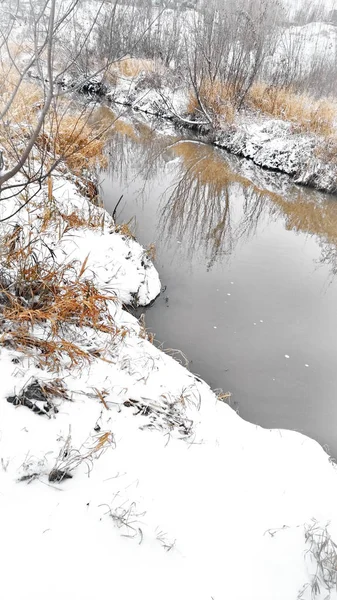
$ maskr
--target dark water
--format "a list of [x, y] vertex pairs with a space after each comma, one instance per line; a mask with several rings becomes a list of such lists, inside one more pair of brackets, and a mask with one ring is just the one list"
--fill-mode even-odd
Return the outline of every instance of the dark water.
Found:
[[337, 457], [337, 280], [337, 199], [295, 186], [285, 177], [255, 169], [249, 162], [236, 159], [217, 149], [180, 138], [174, 133], [158, 133], [148, 124], [120, 121], [109, 141], [110, 167], [103, 177], [102, 188], [106, 208], [112, 211], [120, 195], [125, 194], [118, 208], [118, 222], [128, 222], [140, 243], [147, 247], [154, 242], [156, 249], [156, 263], [164, 290], [153, 306], [145, 311], [146, 325], [167, 348], [180, 349], [190, 361], [190, 370], [199, 374], [212, 386], [233, 393], [230, 402], [243, 418], [266, 427], [287, 428], [306, 433], [328, 447], [329, 452]]

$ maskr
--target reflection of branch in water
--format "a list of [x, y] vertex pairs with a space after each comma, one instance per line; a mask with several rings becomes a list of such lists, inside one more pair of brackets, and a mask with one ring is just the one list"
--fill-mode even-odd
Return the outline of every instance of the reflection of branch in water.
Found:
[[[222, 235], [224, 235], [228, 223], [227, 235], [230, 233], [229, 220], [230, 213], [228, 209], [229, 203], [228, 194], [219, 196], [215, 191], [214, 186], [202, 185], [199, 178], [190, 169], [182, 173], [177, 183], [169, 195], [161, 211], [159, 225], [160, 236], [169, 246], [173, 237], [188, 240], [188, 253], [190, 257], [202, 247], [206, 253], [213, 252], [212, 248], [217, 245], [219, 223], [222, 223]], [[233, 246], [229, 234], [229, 247]]]
[[[202, 247], [208, 258], [208, 269], [212, 268], [217, 259], [222, 256], [231, 254], [238, 240], [255, 232], [256, 226], [265, 205], [264, 198], [252, 185], [244, 187], [246, 180], [231, 171], [223, 158], [219, 158], [211, 148], [185, 144], [179, 148], [177, 153], [185, 159], [181, 166], [178, 180], [170, 191], [160, 216], [160, 236], [169, 245], [173, 236], [188, 240], [188, 253], [190, 257]], [[233, 227], [233, 207], [237, 208], [243, 202], [237, 202], [240, 196], [244, 198], [242, 215], [235, 219], [235, 227]]]
[[165, 153], [172, 145], [174, 138], [166, 136], [159, 137], [154, 130], [150, 127], [142, 123], [133, 124], [123, 121], [117, 122], [107, 145], [107, 148], [111, 158], [108, 171], [109, 176], [118, 180], [120, 185], [125, 185], [130, 184], [135, 181], [143, 180], [143, 185], [139, 193], [144, 193], [146, 184], [153, 180], [158, 176], [158, 171], [163, 168], [162, 161]]
[[229, 246], [227, 253], [231, 253], [233, 249], [233, 240], [231, 235], [230, 210], [230, 202], [229, 191], [227, 187], [224, 194], [225, 196], [225, 207], [221, 219], [216, 226], [211, 232], [210, 237], [213, 241], [213, 251], [206, 270], [210, 270], [218, 257], [220, 249], [225, 247], [225, 235], [227, 232], [227, 236], [226, 240]]
[[319, 262], [324, 265], [324, 264], [329, 265], [332, 278], [337, 275], [337, 248], [336, 244], [323, 243], [320, 239], [319, 243], [321, 250], [321, 257]]
[[124, 186], [136, 181], [141, 183], [141, 188], [138, 192], [142, 199], [146, 199], [145, 184], [162, 177], [164, 165], [168, 160], [178, 159], [169, 175], [175, 178], [174, 183], [163, 193], [158, 235], [168, 246], [172, 244], [172, 238], [189, 240], [186, 246], [190, 257], [197, 252], [204, 251], [209, 270], [219, 258], [231, 254], [239, 240], [255, 234], [258, 224], [262, 218], [275, 219], [283, 217], [286, 229], [302, 232], [317, 236], [322, 252], [322, 263], [332, 265], [332, 272], [337, 274], [337, 203], [320, 194], [296, 187], [290, 183], [288, 192], [276, 193], [264, 188], [240, 173], [240, 163], [234, 172], [224, 155], [210, 146], [167, 136], [158, 136], [151, 127], [141, 124], [132, 125], [121, 121], [109, 143], [111, 157], [110, 174]]

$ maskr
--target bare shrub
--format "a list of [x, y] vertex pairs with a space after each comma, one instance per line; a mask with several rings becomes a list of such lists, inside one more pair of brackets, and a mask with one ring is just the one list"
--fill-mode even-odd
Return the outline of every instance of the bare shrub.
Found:
[[146, 72], [141, 73], [137, 82], [136, 87], [137, 90], [142, 90], [151, 89], [160, 90], [162, 87], [162, 76], [157, 72], [152, 71]]
[[235, 92], [233, 87], [227, 84], [221, 83], [219, 80], [213, 81], [208, 80], [201, 85], [198, 95], [198, 98], [195, 92], [191, 92], [187, 110], [189, 114], [196, 118], [202, 116], [203, 112], [200, 106], [200, 100], [203, 107], [205, 107], [208, 114], [211, 114], [213, 122], [216, 122], [219, 118], [224, 120], [228, 123], [233, 123], [235, 112], [233, 101]]

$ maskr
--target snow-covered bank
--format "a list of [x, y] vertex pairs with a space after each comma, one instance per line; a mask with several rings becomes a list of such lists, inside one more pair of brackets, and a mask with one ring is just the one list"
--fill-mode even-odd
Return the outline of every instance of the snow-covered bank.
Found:
[[[53, 177], [53, 200], [45, 188], [5, 226], [10, 236], [20, 228], [20, 238], [7, 238], [13, 257], [30, 239], [37, 262], [51, 263], [60, 272], [69, 261], [74, 269], [66, 273], [68, 285], [89, 282], [106, 298], [105, 309], [95, 323], [70, 319], [61, 326], [61, 338], [79, 347], [88, 357], [72, 366], [66, 353], [60, 353], [57, 363], [47, 362], [38, 346], [26, 347], [24, 353], [14, 342], [17, 323], [8, 313], [4, 302], [0, 356], [2, 383], [0, 409], [0, 490], [1, 572], [0, 589], [7, 600], [77, 598], [83, 600], [102, 595], [127, 600], [132, 598], [194, 600], [257, 600], [335, 597], [336, 552], [328, 536], [337, 539], [336, 508], [337, 472], [319, 444], [295, 432], [265, 430], [243, 421], [231, 408], [219, 400], [206, 384], [149, 342], [144, 328], [123, 307], [122, 302], [133, 300], [145, 305], [159, 293], [159, 278], [146, 252], [133, 240], [117, 232], [110, 216], [80, 196], [74, 184], [59, 175]], [[39, 296], [25, 299], [31, 312], [30, 334], [41, 340], [52, 340], [55, 323], [48, 319], [32, 320]], [[21, 271], [20, 256], [8, 266], [7, 244], [2, 256], [2, 271], [9, 278]], [[2, 204], [1, 211], [7, 215], [12, 206]]]
[[296, 132], [293, 123], [247, 111], [238, 114], [233, 123], [229, 124], [223, 121], [216, 129], [192, 119], [187, 113], [189, 97], [187, 91], [181, 88], [173, 91], [167, 87], [160, 89], [144, 89], [142, 82], [144, 75], [140, 74], [137, 78], [120, 78], [114, 88], [107, 92], [107, 98], [113, 102], [163, 118], [173, 120], [177, 125], [200, 133], [204, 139], [239, 156], [251, 159], [255, 164], [263, 168], [275, 170], [291, 176], [296, 183], [309, 186], [319, 190], [334, 194], [337, 192], [337, 165], [335, 161], [324, 159], [324, 151], [328, 149], [324, 138], [313, 134]]

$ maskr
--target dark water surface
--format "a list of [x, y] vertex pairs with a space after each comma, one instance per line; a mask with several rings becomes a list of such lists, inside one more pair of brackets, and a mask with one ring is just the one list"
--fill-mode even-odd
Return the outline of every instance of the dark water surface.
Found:
[[140, 243], [145, 246], [155, 243], [156, 263], [164, 290], [153, 306], [145, 310], [146, 325], [166, 347], [180, 349], [190, 361], [190, 370], [199, 374], [213, 387], [232, 392], [231, 403], [243, 418], [266, 427], [287, 428], [306, 433], [328, 447], [330, 453], [337, 457], [337, 279], [337, 199], [292, 185], [285, 176], [264, 172], [215, 148], [177, 137], [177, 132], [156, 133], [154, 126], [133, 122], [119, 121], [109, 143], [110, 169], [103, 174], [102, 189], [106, 207], [111, 213], [120, 195], [125, 195], [118, 208], [118, 222], [133, 221], [130, 225]]

